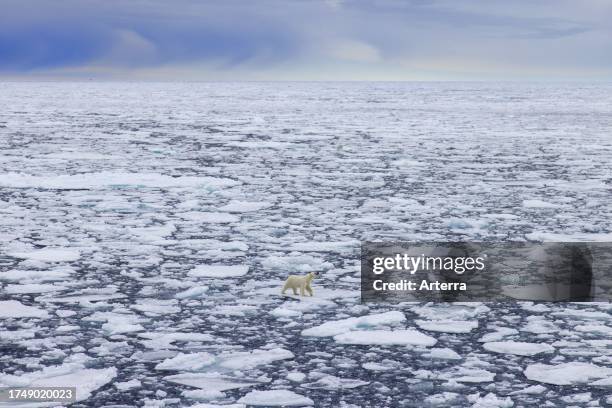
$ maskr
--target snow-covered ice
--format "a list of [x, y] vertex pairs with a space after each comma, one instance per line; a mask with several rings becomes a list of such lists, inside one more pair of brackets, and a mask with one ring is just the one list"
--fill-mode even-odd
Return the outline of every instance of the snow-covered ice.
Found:
[[435, 359], [460, 360], [462, 358], [458, 353], [453, 350], [449, 348], [433, 348], [428, 352], [424, 356]]
[[244, 201], [234, 200], [219, 208], [220, 211], [223, 211], [236, 213], [257, 211], [271, 206], [271, 204], [267, 202], [252, 202]]
[[594, 381], [612, 377], [612, 368], [600, 366], [591, 363], [577, 362], [567, 362], [569, 363], [551, 364], [553, 365], [538, 363], [527, 366], [525, 370], [525, 375], [528, 379], [544, 383], [559, 385], [567, 385], [585, 383], [590, 383]]
[[488, 393], [483, 397], [478, 396], [473, 399], [473, 403], [472, 408], [510, 408], [515, 406], [514, 401], [509, 397], [500, 397], [492, 393]]
[[31, 372], [21, 375], [0, 374], [0, 386], [5, 387], [71, 387], [76, 385], [76, 400], [79, 401], [85, 400], [91, 396], [94, 391], [113, 380], [117, 374], [117, 370], [115, 367], [101, 368], [86, 368], [86, 363], [88, 359], [82, 355], [74, 355], [71, 359], [72, 361], [59, 365], [49, 365], [40, 370]]
[[0, 318], [6, 319], [9, 318], [46, 318], [49, 316], [47, 312], [36, 307], [24, 305], [18, 301], [12, 300], [7, 301], [0, 301]]
[[478, 327], [478, 321], [455, 321], [435, 320], [431, 321], [421, 320], [415, 320], [416, 324], [423, 330], [439, 332], [456, 333], [469, 333], [474, 329]]
[[249, 369], [264, 364], [268, 364], [279, 360], [292, 359], [295, 355], [287, 350], [279, 348], [269, 350], [261, 349], [245, 352], [237, 352], [219, 355], [215, 356], [207, 352], [191, 353], [185, 354], [181, 353], [156, 365], [156, 370], [171, 370], [194, 371], [200, 371], [206, 367], [214, 366], [213, 369], [218, 370]]
[[370, 382], [354, 379], [346, 378], [342, 378], [331, 375], [324, 375], [316, 380], [315, 382], [309, 383], [304, 385], [305, 388], [316, 389], [336, 390], [343, 389], [352, 389], [364, 386]]
[[210, 392], [220, 392], [233, 389], [249, 387], [260, 384], [260, 382], [254, 381], [246, 381], [242, 379], [222, 378], [216, 373], [185, 373], [164, 377], [164, 380], [179, 384], [187, 385], [193, 387], [200, 388]]
[[433, 346], [437, 341], [435, 338], [424, 334], [416, 330], [409, 329], [405, 330], [365, 330], [353, 331], [336, 335], [333, 339], [340, 344], [380, 345], [406, 345]]
[[265, 391], [252, 391], [237, 401], [247, 405], [256, 406], [309, 406], [314, 405], [314, 401], [309, 398], [288, 390], [269, 390]]
[[489, 342], [483, 344], [483, 348], [489, 351], [505, 354], [512, 354], [524, 356], [531, 356], [542, 353], [550, 353], [555, 351], [555, 348], [550, 345], [542, 343], [517, 342], [513, 341], [503, 341], [501, 342]]
[[396, 325], [402, 323], [406, 320], [404, 314], [398, 311], [391, 311], [383, 313], [362, 316], [360, 317], [353, 317], [341, 320], [331, 321], [326, 322], [318, 326], [303, 330], [301, 335], [308, 336], [322, 337], [329, 336], [333, 336], [354, 330], [358, 330], [364, 328], [374, 328], [389, 325]]
[[195, 277], [218, 278], [233, 278], [245, 275], [248, 271], [249, 268], [248, 265], [199, 265], [192, 269], [189, 273], [189, 275]]
[[17, 258], [28, 259], [36, 261], [49, 262], [64, 262], [75, 261], [80, 258], [80, 254], [78, 250], [74, 250], [61, 248], [43, 248], [45, 249], [34, 250], [26, 252], [9, 252], [8, 255]]

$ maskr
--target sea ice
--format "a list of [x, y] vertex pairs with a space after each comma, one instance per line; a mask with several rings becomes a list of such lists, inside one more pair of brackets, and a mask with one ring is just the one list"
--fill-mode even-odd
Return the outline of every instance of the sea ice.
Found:
[[478, 321], [456, 321], [434, 320], [415, 320], [416, 324], [423, 330], [439, 332], [452, 333], [468, 333], [478, 327]]
[[396, 367], [395, 365], [391, 365], [383, 364], [375, 362], [368, 362], [363, 364], [362, 365], [363, 368], [372, 371], [390, 371], [395, 369]]
[[406, 320], [405, 315], [397, 310], [378, 314], [374, 314], [358, 317], [353, 317], [341, 320], [329, 321], [322, 324], [302, 331], [302, 335], [307, 336], [324, 337], [333, 336], [353, 330], [373, 328], [401, 323]]
[[188, 213], [181, 213], [181, 218], [192, 221], [206, 223], [218, 223], [222, 224], [227, 223], [234, 223], [240, 221], [240, 217], [232, 214], [220, 212], [190, 212]]
[[384, 330], [367, 330], [351, 331], [333, 336], [336, 343], [344, 344], [377, 345], [404, 345], [433, 346], [438, 341], [434, 338], [412, 329], [405, 330], [396, 330], [392, 331]]
[[273, 348], [271, 349], [259, 349], [248, 352], [237, 352], [219, 356], [219, 366], [226, 369], [236, 370], [253, 368], [257, 366], [271, 363], [279, 360], [294, 359], [294, 354], [286, 349], [278, 348]]
[[579, 325], [574, 327], [574, 330], [585, 333], [589, 333], [597, 335], [605, 335], [612, 338], [612, 327], [604, 325], [599, 325], [587, 324], [585, 325]]
[[7, 387], [71, 387], [76, 386], [76, 400], [81, 401], [89, 398], [94, 391], [111, 381], [117, 374], [117, 369], [114, 367], [94, 369], [92, 368], [85, 368], [83, 362], [76, 361], [65, 363], [61, 365], [43, 367], [43, 370], [17, 375], [0, 374], [0, 386]]
[[238, 352], [215, 355], [206, 352], [192, 353], [185, 354], [181, 353], [158, 364], [155, 368], [159, 370], [170, 370], [199, 371], [207, 367], [214, 366], [215, 369], [232, 370], [250, 369], [262, 365], [271, 363], [279, 360], [292, 359], [295, 355], [287, 350], [279, 348], [269, 349], [259, 349], [248, 352]]
[[8, 255], [16, 258], [27, 259], [37, 261], [53, 263], [54, 262], [69, 262], [78, 260], [81, 256], [80, 251], [72, 249], [60, 248], [45, 248], [41, 249], [33, 250], [25, 252], [9, 252]]
[[335, 242], [300, 242], [292, 244], [287, 249], [294, 251], [307, 252], [329, 252], [346, 253], [352, 251], [359, 246], [359, 241], [339, 241]]
[[303, 385], [303, 387], [307, 388], [316, 389], [335, 390], [342, 389], [350, 389], [360, 387], [369, 384], [369, 382], [356, 379], [344, 378], [337, 377], [332, 375], [326, 375], [316, 380], [315, 382]]
[[309, 398], [288, 390], [271, 390], [261, 391], [253, 390], [238, 400], [238, 403], [255, 406], [309, 406], [314, 405], [314, 401]]
[[149, 332], [139, 333], [139, 337], [146, 339], [140, 342], [147, 348], [155, 350], [162, 350], [170, 348], [176, 348], [172, 343], [179, 342], [207, 342], [214, 341], [215, 338], [211, 334], [195, 332], [165, 332], [158, 331], [154, 332]]
[[155, 369], [162, 370], [197, 371], [214, 364], [217, 360], [215, 356], [206, 352], [201, 352], [197, 353], [190, 353], [186, 354], [180, 353], [176, 356], [165, 360], [155, 366]]
[[14, 300], [10, 300], [6, 301], [0, 301], [0, 318], [48, 318], [49, 314], [45, 311], [32, 306], [25, 305], [18, 301]]
[[488, 333], [482, 336], [478, 341], [481, 342], [493, 342], [501, 340], [506, 337], [518, 334], [518, 330], [512, 328], [504, 327], [498, 327], [495, 332]]
[[116, 382], [113, 384], [118, 390], [122, 391], [126, 391], [130, 389], [137, 388], [141, 387], [142, 383], [137, 379], [133, 379], [128, 381], [122, 382]]
[[541, 343], [534, 343], [510, 341], [503, 341], [501, 342], [489, 342], [483, 344], [483, 348], [489, 351], [500, 353], [511, 354], [523, 356], [531, 356], [542, 353], [550, 353], [555, 351], [555, 348], [547, 344]]
[[199, 265], [192, 269], [189, 273], [189, 275], [195, 277], [218, 278], [229, 278], [238, 277], [246, 275], [249, 269], [248, 265]]
[[471, 402], [473, 402], [472, 408], [510, 408], [514, 406], [513, 400], [509, 397], [499, 397], [493, 393], [489, 393], [483, 397], [478, 396], [474, 398]]
[[215, 373], [183, 373], [181, 374], [173, 375], [164, 377], [164, 380], [179, 384], [195, 387], [209, 391], [218, 392], [261, 384], [259, 381], [249, 381], [242, 378], [236, 378], [222, 377]]
[[274, 309], [270, 312], [271, 315], [276, 317], [279, 318], [291, 318], [298, 317], [302, 315], [302, 312], [296, 310], [292, 310], [287, 308], [283, 308], [279, 307]]
[[223, 206], [218, 209], [220, 211], [236, 213], [259, 211], [259, 210], [270, 207], [273, 204], [266, 202], [252, 202], [244, 201], [234, 200]]
[[523, 200], [523, 206], [529, 208], [555, 208], [559, 207], [559, 205], [547, 202], [542, 200], [536, 199], [531, 199], [527, 200]]
[[432, 348], [423, 356], [435, 359], [458, 360], [462, 358], [458, 353], [453, 350], [449, 348]]
[[529, 365], [524, 371], [526, 377], [531, 380], [549, 384], [560, 385], [582, 384], [589, 383], [593, 381], [612, 377], [612, 368], [598, 366], [590, 363], [578, 362], [569, 362], [555, 365], [551, 365], [539, 363]]
[[96, 312], [85, 318], [86, 321], [96, 321], [107, 322], [102, 325], [103, 330], [110, 334], [116, 334], [129, 333], [143, 331], [144, 327], [140, 324], [144, 319], [134, 314], [109, 312]]
[[303, 382], [306, 377], [306, 375], [305, 374], [300, 372], [295, 371], [287, 374], [287, 379], [294, 382]]
[[11, 294], [20, 294], [43, 293], [59, 291], [67, 289], [67, 286], [58, 285], [52, 284], [42, 284], [32, 283], [30, 284], [16, 284], [6, 285], [4, 289], [5, 292]]
[[57, 281], [61, 281], [67, 279], [74, 270], [67, 268], [53, 268], [46, 270], [25, 270], [15, 269], [4, 272], [0, 272], [0, 280], [13, 281], [19, 281], [23, 282], [30, 281], [42, 282]]
[[213, 189], [234, 186], [240, 183], [230, 179], [210, 177], [198, 177], [188, 176], [174, 177], [161, 174], [149, 173], [105, 172], [85, 173], [70, 175], [65, 174], [59, 175], [36, 176], [23, 173], [10, 173], [0, 174], [0, 186], [16, 188], [70, 189], [99, 189], [107, 187], [152, 188], [194, 187], [202, 186]]
[[178, 293], [175, 296], [176, 299], [193, 299], [200, 298], [204, 297], [209, 288], [207, 287], [209, 286], [194, 286], [194, 287]]
[[333, 264], [325, 261], [321, 258], [305, 254], [300, 255], [280, 256], [269, 256], [261, 260], [261, 263], [264, 268], [272, 270], [279, 270], [285, 273], [294, 273], [292, 272], [306, 273], [314, 271], [323, 271], [332, 268]]
[[490, 382], [494, 381], [495, 373], [483, 369], [477, 368], [458, 366], [450, 373], [443, 374], [439, 377], [444, 378], [448, 378], [460, 383], [473, 383]]
[[[105, 377], [114, 366], [121, 371], [113, 380], [141, 386], [122, 391], [108, 382], [79, 403], [86, 406], [189, 407], [199, 398], [220, 398], [214, 404], [245, 407], [233, 401], [253, 389], [286, 389], [308, 396], [315, 406], [347, 408], [437, 403], [441, 406], [500, 405], [511, 395], [516, 406], [609, 405], [612, 311], [608, 303], [462, 303], [406, 302], [400, 305], [359, 304], [359, 250], [361, 241], [415, 240], [420, 241], [612, 241], [609, 195], [612, 91], [607, 84], [397, 83], [267, 83], [112, 84], [90, 82], [1, 83], [0, 145], [1, 301], [18, 302], [25, 314], [48, 318], [0, 317], [4, 369], [17, 377], [43, 372], [72, 353], [86, 352], [96, 359], [68, 369], [76, 382]], [[547, 343], [558, 351], [518, 357], [488, 351], [483, 344], [511, 342]], [[162, 379], [173, 374], [204, 382], [212, 377], [232, 383], [258, 383], [252, 388], [208, 392]], [[321, 271], [313, 283], [314, 297], [279, 296], [286, 275]], [[370, 383], [345, 392], [300, 387], [325, 377]], [[153, 369], [180, 354], [193, 360], [201, 352], [214, 356], [214, 363], [189, 372], [189, 362], [173, 360], [179, 372]], [[423, 330], [414, 320], [431, 328], [464, 321], [479, 325], [462, 334]], [[527, 378], [520, 370], [530, 375], [575, 380], [575, 386], [552, 386]], [[411, 336], [401, 330], [419, 331], [434, 346], [404, 345]], [[594, 289], [603, 294], [607, 277], [593, 263]], [[332, 336], [366, 345], [334, 342]], [[379, 330], [383, 340], [371, 339]]]
[[442, 407], [447, 406], [453, 406], [453, 403], [457, 401], [461, 396], [457, 393], [447, 391], [442, 393], [430, 395], [425, 398], [424, 401], [429, 406], [437, 407], [438, 406]]
[[170, 300], [149, 298], [138, 299], [137, 303], [130, 308], [140, 311], [144, 313], [149, 316], [150, 315], [156, 315], [171, 314], [180, 312], [180, 308], [177, 300], [171, 299]]
[[522, 394], [533, 395], [538, 395], [543, 393], [549, 390], [545, 387], [541, 385], [533, 385], [510, 393], [509, 395], [518, 395]]

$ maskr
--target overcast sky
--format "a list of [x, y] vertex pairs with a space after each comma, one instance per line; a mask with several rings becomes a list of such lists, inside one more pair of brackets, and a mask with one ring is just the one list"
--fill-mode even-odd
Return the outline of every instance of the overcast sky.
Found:
[[612, 0], [243, 0], [196, 1], [190, 0], [3, 0], [0, 12], [0, 77], [11, 78], [81, 78], [195, 80], [476, 80], [482, 79], [612, 80]]

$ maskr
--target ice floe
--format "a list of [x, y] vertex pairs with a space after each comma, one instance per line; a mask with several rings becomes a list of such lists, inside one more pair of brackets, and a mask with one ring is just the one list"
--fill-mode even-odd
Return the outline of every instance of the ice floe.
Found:
[[497, 327], [495, 332], [488, 333], [482, 336], [479, 340], [479, 342], [492, 342], [499, 341], [506, 337], [516, 335], [519, 333], [517, 329], [505, 327]]
[[498, 353], [507, 354], [511, 354], [523, 356], [531, 356], [542, 353], [550, 353], [555, 351], [554, 347], [548, 344], [540, 343], [534, 343], [510, 341], [504, 341], [500, 342], [492, 342], [484, 343], [483, 346], [486, 350]]
[[136, 379], [133, 379], [128, 381], [122, 382], [116, 382], [113, 384], [118, 390], [122, 391], [126, 391], [132, 389], [141, 387], [142, 384], [140, 380]]
[[570, 362], [553, 365], [539, 363], [528, 365], [524, 371], [526, 377], [531, 380], [549, 384], [560, 385], [582, 384], [591, 383], [595, 381], [612, 377], [612, 368], [599, 366], [590, 363], [580, 362]]
[[287, 379], [294, 382], [303, 382], [303, 381], [306, 377], [306, 375], [305, 374], [300, 372], [295, 371], [287, 374]]
[[257, 391], [256, 390], [250, 392], [238, 400], [237, 402], [252, 406], [309, 406], [314, 405], [314, 401], [312, 399], [288, 390], [275, 390]]
[[103, 330], [110, 334], [130, 333], [135, 332], [143, 331], [144, 327], [139, 323], [144, 322], [142, 318], [136, 315], [127, 313], [103, 312], [98, 311], [83, 319], [87, 321], [105, 322], [102, 326]]
[[189, 272], [189, 275], [195, 277], [218, 278], [229, 278], [238, 277], [246, 275], [249, 269], [248, 265], [198, 265]]
[[333, 337], [336, 342], [342, 344], [369, 345], [405, 345], [428, 346], [432, 346], [436, 344], [437, 340], [433, 337], [424, 334], [414, 329], [408, 329], [404, 330], [362, 330], [352, 331], [336, 335]]
[[214, 369], [229, 370], [248, 369], [281, 360], [292, 359], [295, 355], [287, 350], [280, 348], [274, 348], [272, 349], [259, 349], [246, 352], [238, 352], [215, 355], [206, 352], [194, 353], [180, 353], [174, 357], [167, 359], [156, 365], [155, 369], [162, 370], [170, 370], [199, 371], [206, 367], [213, 367]]
[[471, 383], [492, 382], [495, 377], [495, 373], [487, 370], [475, 368], [463, 367], [459, 367], [454, 373], [452, 377], [453, 381], [464, 383]]
[[11, 294], [23, 294], [42, 293], [60, 291], [69, 288], [66, 286], [54, 284], [45, 284], [31, 283], [29, 284], [15, 284], [7, 285], [3, 288], [5, 292]]
[[317, 389], [334, 390], [345, 389], [351, 389], [361, 387], [370, 383], [367, 381], [363, 381], [358, 379], [342, 378], [331, 375], [325, 375], [318, 378], [315, 382], [304, 384], [303, 386], [304, 388]]
[[45, 248], [23, 252], [9, 252], [8, 255], [17, 258], [26, 259], [44, 262], [69, 262], [78, 260], [81, 256], [80, 251], [72, 249], [62, 248]]
[[415, 322], [421, 329], [429, 331], [452, 333], [468, 333], [478, 327], [478, 321], [456, 321], [434, 320], [431, 321], [427, 320], [416, 320]]
[[493, 393], [489, 393], [482, 397], [479, 395], [469, 399], [473, 403], [472, 408], [510, 408], [515, 406], [513, 400], [509, 397], [499, 397]]
[[208, 333], [190, 332], [166, 332], [159, 330], [161, 331], [139, 333], [138, 336], [147, 340], [141, 340], [141, 342], [146, 348], [157, 350], [163, 350], [171, 348], [176, 348], [172, 343], [181, 342], [207, 342], [214, 341], [215, 337]]
[[259, 211], [259, 210], [270, 207], [273, 204], [266, 202], [254, 202], [234, 200], [223, 206], [218, 209], [220, 211], [236, 213]]
[[18, 301], [12, 300], [6, 301], [0, 301], [0, 318], [43, 318], [48, 318], [49, 316], [48, 312], [32, 306], [25, 305]]
[[559, 207], [559, 205], [537, 199], [530, 199], [528, 200], [523, 200], [523, 206], [529, 208], [540, 208], [544, 209], [549, 208], [555, 208]]
[[184, 291], [180, 292], [175, 295], [175, 298], [180, 299], [194, 299], [203, 297], [205, 295], [209, 288], [208, 286], [196, 286], [191, 288]]
[[453, 350], [449, 348], [432, 348], [423, 356], [428, 358], [447, 360], [460, 360], [462, 357], [458, 353]]
[[341, 320], [331, 321], [326, 322], [318, 326], [303, 330], [301, 335], [306, 336], [325, 337], [338, 335], [349, 331], [370, 328], [376, 328], [381, 326], [394, 325], [405, 322], [406, 318], [403, 313], [396, 311], [384, 312], [386, 313], [375, 314], [358, 317], [353, 317]]
[[201, 352], [199, 353], [192, 353], [186, 354], [180, 353], [176, 356], [165, 360], [155, 366], [155, 369], [160, 370], [172, 370], [195, 371], [201, 370], [202, 368], [213, 365], [217, 360], [215, 356], [206, 352]]
[[88, 399], [94, 391], [108, 383], [117, 376], [117, 370], [115, 367], [101, 368], [86, 368], [87, 357], [75, 355], [70, 360], [60, 365], [54, 365], [46, 366], [41, 370], [18, 375], [0, 374], [0, 386], [7, 387], [72, 387], [76, 386], [76, 400], [80, 401]]
[[219, 212], [189, 212], [187, 213], [181, 213], [181, 218], [191, 221], [197, 222], [208, 223], [219, 223], [221, 224], [238, 222], [241, 219], [237, 216], [229, 213]]
[[240, 378], [222, 377], [215, 373], [184, 373], [164, 377], [164, 380], [179, 384], [195, 387], [211, 392], [220, 392], [228, 390], [254, 386], [262, 383], [258, 381], [246, 381]]

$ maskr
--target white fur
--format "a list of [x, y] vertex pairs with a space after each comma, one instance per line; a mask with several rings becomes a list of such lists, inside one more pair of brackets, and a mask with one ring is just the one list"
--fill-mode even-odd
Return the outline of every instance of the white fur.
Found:
[[299, 289], [301, 296], [305, 296], [305, 291], [309, 293], [310, 296], [313, 296], [313, 291], [311, 287], [311, 283], [314, 278], [318, 274], [311, 272], [303, 276], [295, 275], [290, 275], [287, 279], [284, 285], [281, 293], [284, 294], [287, 289], [292, 289], [294, 295], [298, 295], [297, 290]]

